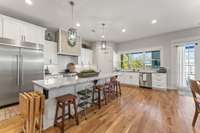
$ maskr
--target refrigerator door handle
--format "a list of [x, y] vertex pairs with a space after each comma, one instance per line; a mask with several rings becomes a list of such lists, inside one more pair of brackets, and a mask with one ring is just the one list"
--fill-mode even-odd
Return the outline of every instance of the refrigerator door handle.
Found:
[[24, 83], [23, 78], [24, 78], [23, 73], [23, 64], [24, 60], [23, 62], [23, 56], [21, 54], [21, 85], [25, 84]]
[[20, 82], [20, 68], [19, 55], [16, 55], [17, 61], [17, 85], [19, 88]]

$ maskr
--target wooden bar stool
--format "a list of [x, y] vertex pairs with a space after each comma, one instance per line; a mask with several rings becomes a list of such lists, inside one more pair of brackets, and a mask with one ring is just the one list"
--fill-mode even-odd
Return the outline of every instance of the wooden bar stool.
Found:
[[111, 82], [113, 82], [116, 94], [117, 98], [120, 94], [120, 97], [122, 93], [121, 92], [121, 86], [120, 81], [117, 80], [118, 76], [115, 76], [111, 78]]
[[200, 87], [200, 82], [195, 80], [190, 80], [192, 81], [188, 81], [190, 82], [190, 86], [192, 93], [195, 105], [195, 113], [193, 119], [192, 126], [194, 127], [196, 123], [198, 116], [200, 113], [200, 89], [199, 85]]
[[[101, 109], [101, 92], [103, 92], [105, 104], [107, 104], [106, 93], [105, 89], [105, 85], [97, 85], [97, 82], [99, 81], [94, 81], [94, 84], [92, 98], [92, 102], [94, 105], [96, 100], [97, 101], [96, 105], [97, 104], [99, 109]], [[97, 99], [95, 99], [95, 93], [97, 93]]]
[[[56, 112], [55, 117], [54, 126], [59, 126], [61, 129], [61, 133], [64, 133], [64, 126], [65, 116], [67, 116], [68, 114], [69, 119], [73, 117], [71, 114], [71, 110], [70, 105], [72, 104], [74, 107], [74, 111], [75, 115], [74, 115], [76, 122], [77, 125], [79, 125], [79, 121], [77, 112], [77, 108], [76, 101], [77, 97], [76, 96], [71, 94], [66, 94], [68, 95], [64, 95], [56, 98], [57, 102]], [[58, 116], [59, 107], [62, 111], [62, 112], [61, 116]], [[65, 107], [68, 106], [68, 113], [65, 113]], [[58, 125], [58, 120], [61, 120], [61, 126]]]

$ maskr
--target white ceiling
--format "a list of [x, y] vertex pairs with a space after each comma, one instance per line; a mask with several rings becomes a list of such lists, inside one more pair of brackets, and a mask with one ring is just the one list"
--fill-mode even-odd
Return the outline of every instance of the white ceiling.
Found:
[[[198, 26], [198, 23], [200, 23], [200, 0], [75, 0], [76, 5], [75, 8], [75, 15], [76, 21], [80, 22], [81, 26], [79, 29], [81, 36], [85, 39], [93, 41], [101, 39], [102, 30], [101, 23], [104, 22], [107, 24], [106, 29], [106, 38], [111, 41], [117, 42], [121, 42], [140, 38], [179, 30]], [[33, 6], [29, 6], [25, 4], [24, 0], [0, 0], [0, 13], [18, 18], [30, 22], [56, 30], [60, 27], [65, 28], [69, 28], [71, 21], [71, 9], [68, 3], [70, 0], [33, 0]], [[158, 23], [154, 25], [151, 24], [151, 20], [157, 19]], [[122, 28], [126, 28], [127, 32], [122, 34], [121, 30]], [[91, 32], [92, 28], [96, 30], [96, 33]]]

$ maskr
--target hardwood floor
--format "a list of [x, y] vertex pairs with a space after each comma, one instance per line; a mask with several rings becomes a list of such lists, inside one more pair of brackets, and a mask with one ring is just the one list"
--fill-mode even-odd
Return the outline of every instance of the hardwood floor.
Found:
[[[143, 89], [137, 88], [123, 87], [123, 93], [122, 97], [114, 100], [100, 110], [96, 110], [96, 114], [93, 112], [89, 114], [88, 119], [81, 122], [79, 126], [75, 126], [75, 124], [72, 126], [66, 125], [66, 133], [200, 133], [200, 116], [195, 129], [192, 128], [192, 120], [194, 113], [194, 103], [192, 97], [184, 96], [179, 96], [178, 92], [172, 91], [164, 92], [160, 91]], [[59, 133], [59, 130], [56, 128], [50, 128], [44, 133]]]
[[[88, 120], [81, 119], [80, 125], [76, 126], [74, 120], [66, 121], [66, 125], [65, 129], [66, 133], [200, 133], [200, 116], [197, 122], [195, 128], [192, 128], [192, 120], [194, 113], [194, 103], [192, 97], [184, 96], [179, 95], [178, 92], [173, 91], [169, 91], [165, 92], [153, 90], [143, 89], [138, 88], [122, 87], [122, 97], [111, 101], [108, 105], [104, 105], [101, 110], [96, 109], [92, 109], [88, 115]], [[48, 129], [43, 133], [58, 133], [60, 132], [58, 128], [53, 128], [53, 127]]]
[[12, 118], [14, 116], [18, 115], [19, 114], [19, 110], [18, 106], [13, 106], [9, 107], [0, 109], [0, 121], [6, 120]]

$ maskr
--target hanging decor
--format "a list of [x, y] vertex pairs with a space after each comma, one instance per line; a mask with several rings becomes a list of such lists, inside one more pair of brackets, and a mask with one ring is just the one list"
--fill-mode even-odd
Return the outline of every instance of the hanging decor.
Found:
[[72, 9], [72, 25], [70, 29], [69, 27], [67, 39], [68, 40], [68, 44], [72, 47], [74, 47], [76, 45], [78, 38], [77, 40], [78, 36], [77, 33], [77, 29], [74, 28], [74, 3], [75, 2], [71, 1], [68, 3], [71, 5]]
[[105, 24], [104, 23], [102, 24], [103, 30], [103, 35], [100, 37], [102, 37], [101, 46], [102, 49], [106, 49], [107, 40], [106, 42], [105, 37]]

